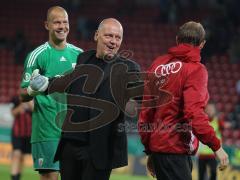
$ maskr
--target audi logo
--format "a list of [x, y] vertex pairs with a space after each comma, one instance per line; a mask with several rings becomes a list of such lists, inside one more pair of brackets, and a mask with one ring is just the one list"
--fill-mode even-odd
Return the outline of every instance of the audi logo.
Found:
[[154, 72], [156, 76], [156, 77], [160, 78], [158, 77], [166, 76], [173, 73], [177, 73], [181, 68], [182, 66], [182, 62], [178, 61], [177, 62], [173, 62], [163, 65], [162, 64], [158, 66], [157, 67]]

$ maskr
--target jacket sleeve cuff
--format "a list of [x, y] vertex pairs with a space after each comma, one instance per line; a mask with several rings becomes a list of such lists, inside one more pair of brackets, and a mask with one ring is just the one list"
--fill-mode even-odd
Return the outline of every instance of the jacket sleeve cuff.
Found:
[[214, 136], [211, 140], [209, 144], [208, 145], [214, 152], [218, 150], [221, 146], [221, 142], [218, 138]]

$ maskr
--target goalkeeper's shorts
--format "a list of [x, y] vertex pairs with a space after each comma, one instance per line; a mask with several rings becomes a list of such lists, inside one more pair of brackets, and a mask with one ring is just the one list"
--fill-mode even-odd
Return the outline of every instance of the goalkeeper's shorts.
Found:
[[40, 142], [32, 143], [32, 154], [34, 166], [34, 168], [36, 171], [45, 169], [50, 170], [54, 170], [58, 171], [60, 170], [59, 165], [59, 161], [53, 163], [55, 154], [59, 141], [47, 141], [45, 142]]

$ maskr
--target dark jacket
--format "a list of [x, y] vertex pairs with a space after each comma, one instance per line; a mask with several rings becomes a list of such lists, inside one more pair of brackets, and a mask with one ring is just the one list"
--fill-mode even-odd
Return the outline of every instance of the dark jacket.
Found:
[[[76, 74], [81, 70], [77, 68], [81, 65], [87, 64], [91, 66], [91, 62], [87, 61], [96, 56], [96, 51], [92, 50], [92, 51], [85, 52], [79, 55], [76, 68], [73, 72], [66, 76], [58, 78], [54, 84], [54, 87], [49, 86], [50, 91], [56, 91], [60, 92], [63, 90], [62, 85], [67, 82], [72, 82], [68, 89], [68, 92], [73, 95], [77, 95], [84, 96], [84, 98], [91, 98], [95, 100], [85, 105], [91, 108], [85, 108], [88, 112], [88, 119], [99, 117], [102, 108], [99, 100], [107, 101], [109, 103], [103, 113], [107, 116], [101, 121], [104, 121], [110, 117], [110, 121], [103, 124], [105, 125], [96, 126], [96, 121], [89, 122], [86, 127], [90, 129], [88, 131], [87, 129], [89, 154], [94, 164], [97, 169], [111, 169], [126, 166], [127, 164], [127, 139], [125, 131], [121, 128], [124, 123], [124, 114], [123, 110], [128, 98], [122, 98], [128, 96], [128, 91], [125, 91], [124, 84], [129, 76], [123, 73], [123, 66], [118, 68], [114, 65], [125, 64], [129, 72], [140, 72], [139, 66], [134, 62], [124, 58], [117, 56], [103, 69], [104, 73], [102, 77], [99, 76], [96, 71], [95, 79], [89, 77], [88, 82], [94, 82], [100, 80], [99, 86], [90, 93], [88, 92], [83, 95], [81, 88], [90, 85], [85, 82], [84, 86], [82, 81], [76, 78]], [[79, 106], [73, 106], [69, 105], [75, 103], [69, 103], [69, 98], [68, 98], [68, 108], [75, 109], [76, 114], [72, 116], [71, 121], [78, 122], [80, 121], [81, 113], [78, 114]], [[61, 139], [65, 137], [72, 139], [76, 139], [84, 132], [63, 132]], [[55, 159], [59, 160], [59, 147]], [[98, 106], [99, 104], [100, 110], [92, 108]], [[111, 103], [116, 108], [111, 110]], [[112, 116], [112, 110], [114, 110], [115, 116]], [[133, 87], [135, 83], [130, 83]], [[82, 108], [81, 111], [85, 111]]]

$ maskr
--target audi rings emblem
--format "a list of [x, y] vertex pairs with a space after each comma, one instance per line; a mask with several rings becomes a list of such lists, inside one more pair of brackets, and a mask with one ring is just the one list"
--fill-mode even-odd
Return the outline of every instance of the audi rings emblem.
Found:
[[173, 74], [178, 72], [181, 68], [182, 66], [182, 62], [178, 61], [174, 62], [173, 62], [166, 64], [162, 65], [164, 64], [162, 64], [158, 66], [157, 67], [154, 72], [156, 76], [157, 77], [159, 78], [160, 77], [169, 75], [173, 73]]

